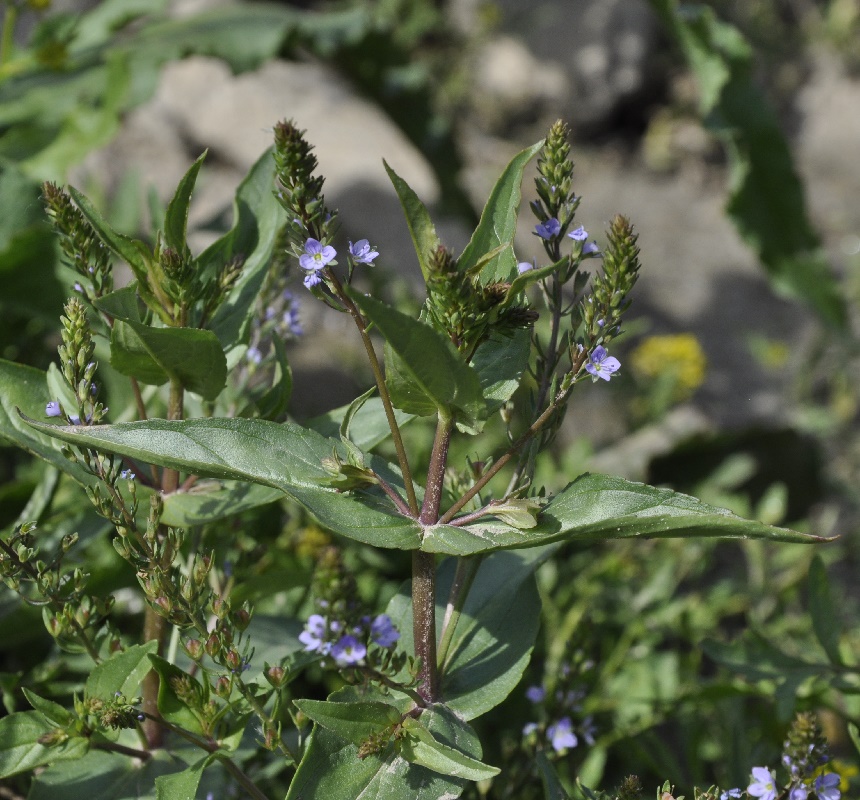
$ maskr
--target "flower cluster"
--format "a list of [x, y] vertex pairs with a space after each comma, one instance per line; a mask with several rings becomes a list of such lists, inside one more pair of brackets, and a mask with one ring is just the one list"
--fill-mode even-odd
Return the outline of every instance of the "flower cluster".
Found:
[[392, 649], [401, 636], [388, 616], [383, 614], [372, 617], [368, 615], [362, 616], [357, 624], [351, 625], [339, 619], [328, 618], [320, 614], [312, 614], [307, 621], [299, 639], [307, 652], [314, 652], [333, 657], [338, 667], [354, 666], [362, 664], [368, 653], [368, 648], [373, 645], [386, 649]]
[[587, 690], [584, 685], [571, 682], [574, 678], [590, 671], [594, 664], [589, 661], [583, 661], [576, 670], [567, 664], [563, 666], [558, 684], [552, 693], [544, 685], [530, 685], [525, 692], [525, 697], [531, 703], [539, 707], [539, 715], [543, 718], [543, 722], [530, 722], [523, 727], [523, 735], [534, 743], [547, 742], [557, 754], [562, 754], [578, 746], [582, 740], [589, 746], [594, 746], [597, 729], [591, 716], [583, 716], [582, 701], [586, 698]]

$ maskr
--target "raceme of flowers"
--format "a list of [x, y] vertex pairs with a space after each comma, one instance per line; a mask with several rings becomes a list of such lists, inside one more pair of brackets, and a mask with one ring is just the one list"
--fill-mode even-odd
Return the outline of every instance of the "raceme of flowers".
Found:
[[[337, 251], [330, 245], [325, 245], [315, 238], [308, 238], [305, 242], [304, 251], [299, 258], [299, 265], [306, 273], [303, 283], [309, 290], [323, 281], [321, 273], [327, 266], [336, 264]], [[354, 264], [365, 264], [372, 265], [373, 261], [379, 256], [379, 252], [374, 250], [367, 239], [361, 239], [356, 242], [349, 241], [349, 256]]]
[[298, 637], [306, 652], [316, 652], [322, 655], [331, 656], [339, 667], [360, 665], [367, 655], [368, 647], [372, 644], [382, 648], [392, 648], [400, 638], [400, 634], [387, 615], [381, 614], [375, 617], [363, 616], [358, 624], [350, 628], [343, 621], [336, 619], [328, 619], [320, 614], [312, 614], [308, 619], [302, 632]]

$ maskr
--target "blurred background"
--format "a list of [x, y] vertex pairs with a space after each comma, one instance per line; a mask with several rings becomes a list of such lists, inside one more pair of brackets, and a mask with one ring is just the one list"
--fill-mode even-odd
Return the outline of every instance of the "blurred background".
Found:
[[[205, 246], [230, 225], [234, 189], [271, 141], [274, 122], [291, 118], [315, 144], [328, 204], [339, 209], [343, 241], [367, 238], [381, 254], [369, 279], [375, 290], [419, 308], [420, 274], [398, 203], [382, 164], [384, 157], [430, 207], [443, 239], [455, 252], [464, 246], [497, 174], [518, 151], [541, 138], [559, 117], [572, 127], [575, 191], [583, 198], [576, 218], [600, 245], [611, 216], [622, 212], [638, 227], [643, 265], [625, 335], [613, 347], [623, 372], [607, 386], [588, 387], [576, 398], [543, 483], [557, 489], [587, 468], [670, 486], [765, 521], [842, 538], [821, 553], [837, 588], [845, 648], [857, 655], [858, 481], [860, 474], [856, 328], [860, 281], [860, 0], [728, 0], [680, 5], [670, 0], [405, 0], [245, 3], [223, 0], [129, 0], [98, 2], [32, 0], [7, 4], [0, 62], [0, 295], [0, 357], [44, 368], [55, 358], [57, 320], [76, 277], [62, 265], [38, 198], [42, 179], [74, 184], [94, 199], [118, 230], [136, 235], [148, 229], [150, 197], [168, 201], [179, 178], [205, 148], [209, 151], [191, 210], [192, 248]], [[766, 750], [796, 706], [829, 707], [834, 741], [848, 745], [844, 719], [860, 719], [853, 700], [810, 672], [787, 680], [743, 672], [763, 653], [710, 651], [706, 661], [686, 650], [719, 625], [726, 639], [753, 622], [800, 651], [809, 637], [806, 576], [812, 554], [789, 546], [774, 560], [766, 547], [727, 546], [703, 567], [705, 544], [695, 544], [640, 563], [619, 546], [580, 580], [579, 597], [597, 585], [616, 587], [601, 624], [640, 643], [643, 669], [607, 675], [597, 711], [618, 713], [615, 734], [584, 774], [602, 775], [613, 741], [635, 741], [638, 769], [676, 769], [691, 779], [701, 777], [687, 762], [671, 760], [649, 736], [690, 698], [683, 669], [713, 671], [721, 656], [756, 686], [752, 712], [733, 678], [719, 685], [734, 699], [707, 717], [699, 694], [683, 724], [736, 728], [744, 714], [773, 715], [770, 732], [753, 737]], [[296, 385], [290, 410], [299, 420], [341, 405], [364, 389], [345, 320], [307, 297], [299, 312], [304, 333], [289, 349]], [[542, 574], [542, 590], [556, 593], [559, 620], [572, 601], [559, 586], [563, 574], [582, 574], [583, 553], [570, 552], [569, 562]], [[539, 258], [528, 178], [524, 186], [518, 259]], [[0, 513], [12, 519], [21, 489], [0, 489]], [[683, 653], [670, 659], [656, 630], [666, 623]], [[0, 478], [12, 480], [22, 457], [4, 449]], [[612, 706], [634, 686], [648, 709]], [[644, 630], [631, 615], [661, 608]], [[727, 756], [702, 744], [704, 764]], [[548, 639], [544, 652], [556, 668], [560, 657]], [[725, 772], [742, 775], [740, 752]]]

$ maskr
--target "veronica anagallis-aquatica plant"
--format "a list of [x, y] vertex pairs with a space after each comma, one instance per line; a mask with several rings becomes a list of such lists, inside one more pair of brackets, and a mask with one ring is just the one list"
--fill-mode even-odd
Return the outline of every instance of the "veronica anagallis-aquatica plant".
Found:
[[[553, 496], [534, 484], [535, 463], [557, 434], [575, 388], [585, 380], [605, 387], [622, 366], [611, 352], [639, 274], [637, 235], [630, 221], [617, 215], [600, 241], [578, 224], [567, 128], [559, 121], [544, 140], [516, 154], [498, 179], [467, 247], [458, 255], [444, 246], [423, 203], [389, 165], [384, 165], [402, 205], [427, 291], [418, 318], [356, 288], [352, 279], [385, 257], [366, 240], [340, 242], [337, 212], [327, 206], [316, 159], [302, 131], [286, 121], [276, 126], [274, 143], [238, 190], [234, 227], [197, 257], [186, 242], [188, 208], [203, 155], [182, 179], [151, 246], [116, 232], [81, 193], [46, 185], [43, 198], [76, 281], [63, 320], [59, 367], [44, 372], [0, 361], [0, 434], [79, 482], [96, 509], [115, 528], [114, 548], [134, 568], [146, 606], [143, 642], [132, 644], [111, 625], [110, 604], [88, 594], [84, 572], [63, 572], [62, 555], [76, 545], [71, 537], [56, 556], [41, 555], [32, 521], [24, 521], [0, 542], [2, 574], [8, 586], [43, 604], [46, 625], [60, 646], [89, 655], [94, 668], [72, 710], [29, 693], [32, 710], [0, 719], [0, 777], [60, 761], [87, 760], [95, 750], [148, 763], [161, 796], [194, 795], [204, 771], [218, 764], [252, 797], [264, 797], [238, 744], [250, 724], [260, 747], [295, 771], [287, 798], [435, 798], [459, 796], [470, 781], [505, 780], [498, 767], [483, 763], [481, 746], [469, 722], [500, 704], [520, 683], [541, 619], [534, 572], [561, 544], [633, 537], [747, 537], [811, 543], [816, 537], [751, 522], [682, 494], [604, 475], [582, 474]], [[412, 579], [386, 608], [343, 620], [327, 601], [306, 623], [296, 651], [252, 677], [252, 607], [232, 600], [211, 577], [218, 553], [190, 549], [185, 530], [284, 497], [301, 504], [326, 530], [369, 546], [411, 551]], [[289, 265], [312, 296], [351, 319], [375, 381], [348, 406], [303, 426], [285, 417], [291, 382], [284, 341], [296, 333], [295, 299], [284, 287]], [[515, 241], [524, 169], [537, 156], [533, 232], [544, 248], [541, 262], [517, 259]], [[309, 664], [322, 661], [340, 670], [348, 684], [324, 701], [295, 698], [289, 685]], [[428, 422], [436, 425], [428, 467], [419, 476], [401, 430]], [[130, 405], [109, 410], [102, 403], [105, 370], [129, 385]], [[450, 465], [449, 448], [454, 437], [469, 437], [476, 461]], [[128, 264], [134, 281], [115, 290], [113, 264]], [[482, 432], [493, 417], [502, 420], [504, 446]], [[166, 766], [153, 755], [166, 749], [183, 756]], [[99, 336], [110, 362], [100, 367], [94, 354]], [[397, 458], [389, 462], [376, 448], [389, 439]]]

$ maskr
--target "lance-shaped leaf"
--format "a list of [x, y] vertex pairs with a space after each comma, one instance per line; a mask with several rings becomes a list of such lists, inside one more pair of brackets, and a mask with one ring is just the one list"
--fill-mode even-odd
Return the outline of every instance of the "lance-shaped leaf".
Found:
[[294, 700], [294, 705], [317, 724], [349, 742], [359, 746], [373, 735], [392, 733], [395, 726], [401, 723], [403, 715], [399, 709], [389, 703], [379, 701], [337, 702], [309, 700]]
[[487, 416], [478, 375], [474, 369], [463, 361], [451, 342], [430, 326], [368, 296], [350, 290], [350, 296], [385, 337], [390, 352], [395, 353], [400, 362], [393, 366], [386, 357], [386, 368], [394, 367], [390, 389], [393, 404], [410, 413], [425, 414], [438, 410], [447, 416], [459, 411], [458, 418], [472, 428]]
[[[530, 160], [538, 153], [544, 144], [543, 140], [518, 153], [507, 166], [494, 187], [482, 213], [480, 221], [468, 244], [458, 260], [458, 270], [469, 271], [489, 252], [506, 244], [513, 245], [521, 197], [521, 185], [525, 168]], [[512, 281], [517, 274], [517, 262], [512, 249], [508, 247], [501, 250], [481, 268], [480, 281], [483, 285], [498, 281]]]
[[141, 681], [151, 669], [149, 655], [157, 649], [157, 642], [151, 641], [141, 645], [135, 645], [120, 653], [113, 654], [109, 659], [96, 665], [88, 677], [85, 687], [86, 696], [109, 700], [118, 692], [130, 698], [138, 694]]
[[164, 223], [164, 235], [167, 245], [181, 256], [185, 254], [187, 250], [186, 240], [188, 215], [191, 198], [200, 169], [208, 151], [204, 151], [192, 165], [182, 178], [167, 208]]
[[431, 257], [441, 243], [435, 227], [425, 206], [414, 192], [403, 179], [399, 177], [387, 163], [383, 161], [384, 166], [394, 186], [403, 209], [422, 273], [426, 282], [429, 278]]
[[270, 148], [261, 156], [237, 190], [234, 202], [234, 227], [204, 251], [197, 259], [197, 268], [206, 272], [215, 271], [234, 258], [244, 258], [242, 273], [227, 299], [218, 307], [210, 326], [226, 351], [244, 339], [252, 315], [255, 302], [270, 264], [279, 233], [286, 219], [286, 214], [274, 196], [275, 174], [274, 160]]
[[[381, 399], [377, 397], [369, 397], [358, 410], [354, 410], [352, 419], [355, 424], [351, 426], [350, 437], [354, 444], [364, 451], [369, 451], [392, 435]], [[306, 422], [307, 427], [327, 437], [334, 437], [338, 436], [342, 423], [353, 404], [348, 404]], [[395, 408], [395, 419], [401, 428], [416, 417]]]
[[[323, 459], [331, 457], [333, 450], [345, 458], [346, 454], [341, 442], [325, 438], [312, 431], [290, 422], [280, 424], [260, 419], [216, 419], [177, 421], [157, 420], [101, 426], [58, 426], [27, 420], [40, 431], [78, 446], [97, 448], [129, 457], [141, 463], [155, 464], [204, 476], [246, 481], [274, 487], [291, 496], [313, 513], [322, 524], [336, 533], [376, 546], [404, 549], [418, 548], [421, 538], [421, 528], [416, 522], [397, 513], [390, 501], [379, 490], [339, 493], [325, 486], [331, 477], [323, 465]], [[400, 478], [383, 459], [370, 456], [368, 460], [372, 468], [395, 486]]]
[[217, 337], [210, 331], [191, 328], [155, 328], [138, 322], [117, 320], [111, 332], [111, 365], [122, 374], [131, 376], [146, 384], [160, 385], [170, 380], [176, 380], [186, 389], [201, 395], [205, 399], [214, 400], [225, 386], [227, 374], [226, 358]]
[[46, 719], [39, 711], [26, 711], [11, 714], [0, 719], [0, 779], [4, 778], [48, 764], [79, 759], [86, 754], [89, 747], [89, 740], [83, 737], [75, 736], [64, 743], [48, 747], [39, 743], [41, 738], [57, 729], [57, 725]]
[[518, 530], [502, 522], [490, 519], [459, 527], [441, 525], [425, 528], [422, 550], [462, 555], [510, 547], [529, 547], [562, 540], [593, 541], [623, 538], [752, 538], [795, 543], [812, 543], [826, 541], [819, 537], [740, 518], [727, 510], [709, 505], [691, 496], [610, 476], [585, 473], [553, 498], [540, 514], [537, 526], [528, 530]]
[[418, 720], [409, 717], [404, 720], [403, 727], [407, 734], [401, 741], [401, 755], [408, 761], [428, 768], [435, 772], [474, 781], [487, 780], [500, 773], [499, 769], [486, 764], [436, 740], [430, 732]]

